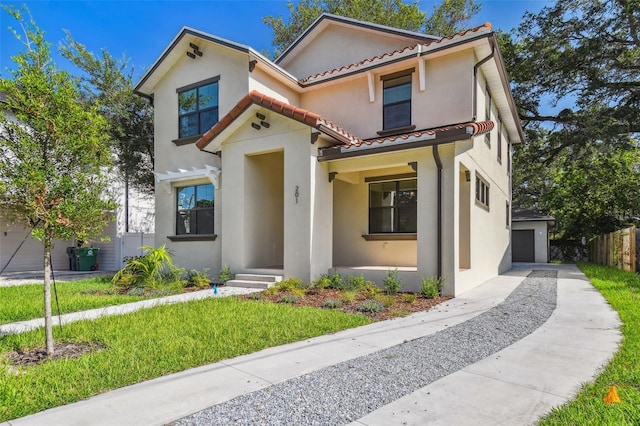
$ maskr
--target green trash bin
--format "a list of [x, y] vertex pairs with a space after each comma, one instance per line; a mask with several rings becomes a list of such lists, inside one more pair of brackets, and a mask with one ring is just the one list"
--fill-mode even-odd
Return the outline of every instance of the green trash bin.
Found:
[[81, 247], [79, 248], [75, 248], [74, 252], [76, 257], [76, 266], [78, 271], [95, 271], [98, 265], [97, 262], [97, 256], [101, 248], [95, 247]]

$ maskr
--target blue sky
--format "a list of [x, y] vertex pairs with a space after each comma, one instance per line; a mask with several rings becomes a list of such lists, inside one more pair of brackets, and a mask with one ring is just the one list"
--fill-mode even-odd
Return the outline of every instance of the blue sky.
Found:
[[[183, 26], [188, 26], [253, 47], [256, 51], [271, 50], [272, 31], [261, 22], [265, 15], [281, 15], [288, 18], [287, 0], [246, 0], [172, 1], [148, 0], [128, 1], [108, 0], [82, 1], [74, 0], [60, 1], [26, 0], [17, 2], [0, 0], [4, 4], [27, 5], [35, 21], [45, 32], [47, 40], [57, 46], [64, 38], [64, 29], [69, 30], [76, 40], [86, 45], [89, 50], [98, 54], [103, 47], [115, 57], [126, 55], [136, 70], [135, 75], [138, 79], [153, 63]], [[480, 0], [482, 10], [471, 23], [471, 27], [490, 21], [494, 28], [508, 31], [519, 24], [525, 11], [538, 12], [542, 7], [554, 3], [547, 0], [527, 0], [517, 1], [495, 0]], [[17, 24], [5, 11], [0, 10], [0, 77], [10, 77], [6, 69], [15, 66], [10, 57], [23, 49], [23, 45], [14, 38], [8, 28]], [[420, 8], [429, 14], [438, 2], [419, 0]], [[54, 57], [60, 67], [74, 72], [71, 66], [64, 58]]]

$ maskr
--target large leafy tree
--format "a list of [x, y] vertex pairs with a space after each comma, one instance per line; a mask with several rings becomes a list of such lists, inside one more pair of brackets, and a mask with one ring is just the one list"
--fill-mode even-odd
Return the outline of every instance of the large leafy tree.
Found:
[[154, 161], [153, 132], [153, 109], [150, 103], [133, 92], [133, 68], [129, 66], [126, 58], [115, 59], [108, 51], [103, 49], [98, 57], [87, 50], [85, 46], [74, 39], [68, 32], [66, 41], [62, 46], [61, 53], [84, 72], [80, 86], [84, 102], [90, 105], [100, 104], [99, 111], [108, 123], [108, 133], [117, 168], [126, 186], [131, 186], [145, 193], [153, 193], [154, 187], [153, 165]]
[[520, 109], [520, 116], [527, 133], [527, 146], [517, 149], [514, 158], [514, 201], [524, 206], [544, 209], [558, 218], [560, 237], [568, 239], [576, 239], [610, 231], [617, 227], [634, 221], [640, 214], [637, 192], [627, 190], [638, 180], [637, 154], [640, 128], [640, 0], [558, 0], [556, 4], [543, 8], [538, 14], [526, 13], [513, 39], [505, 35], [500, 36], [503, 53], [514, 84], [513, 91]]
[[82, 102], [76, 82], [69, 74], [57, 68], [50, 55], [50, 45], [32, 19], [24, 20], [21, 11], [14, 8], [7, 8], [21, 26], [23, 34], [14, 33], [25, 44], [25, 50], [13, 57], [16, 67], [9, 78], [0, 79], [0, 91], [6, 95], [5, 102], [0, 104], [0, 180], [3, 190], [0, 194], [0, 212], [9, 218], [33, 226], [33, 236], [43, 243], [45, 331], [46, 350], [49, 355], [54, 352], [52, 327], [50, 282], [51, 272], [51, 252], [54, 239], [71, 239], [86, 240], [101, 234], [114, 204], [104, 195], [109, 183], [106, 175], [111, 163], [111, 154], [103, 138], [107, 125], [97, 109]]
[[420, 8], [417, 0], [407, 4], [401, 0], [301, 0], [295, 4], [291, 1], [287, 4], [289, 11], [289, 17], [286, 22], [282, 16], [265, 16], [262, 21], [273, 30], [274, 57], [278, 56], [307, 28], [323, 13], [327, 12], [332, 14], [417, 32], [424, 32], [435, 35], [450, 35], [462, 29], [475, 14], [479, 11], [480, 7], [474, 0], [445, 0], [438, 6], [434, 8], [433, 16], [429, 17]]

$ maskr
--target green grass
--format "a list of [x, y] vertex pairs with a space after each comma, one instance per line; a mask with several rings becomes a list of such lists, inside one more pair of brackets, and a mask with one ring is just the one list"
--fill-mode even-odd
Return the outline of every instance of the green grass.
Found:
[[[56, 284], [61, 314], [139, 301], [150, 297], [107, 294], [114, 289], [109, 278], [101, 277], [69, 282], [57, 282]], [[43, 298], [43, 284], [34, 284], [6, 287], [0, 287], [0, 324], [44, 317]], [[54, 315], [58, 314], [57, 307], [52, 293], [52, 308]]]
[[20, 349], [24, 350], [43, 346], [44, 338], [42, 330], [4, 337], [0, 340], [0, 422], [19, 417], [83, 399], [96, 394], [171, 373], [257, 351], [261, 349], [370, 323], [364, 316], [345, 314], [339, 311], [297, 307], [253, 301], [243, 301], [233, 297], [225, 297], [157, 307], [121, 316], [105, 317], [92, 321], [76, 322], [54, 330], [55, 341], [86, 342], [99, 342], [107, 348], [78, 358], [51, 361], [35, 366], [17, 368], [9, 365], [6, 353]]
[[[595, 382], [585, 385], [574, 400], [554, 410], [539, 423], [543, 425], [640, 425], [640, 276], [613, 268], [589, 264], [579, 264], [580, 268], [618, 313], [623, 323], [622, 327], [623, 339], [620, 349]], [[605, 406], [603, 399], [612, 385], [616, 386], [621, 402]], [[590, 314], [585, 311], [585, 317]]]

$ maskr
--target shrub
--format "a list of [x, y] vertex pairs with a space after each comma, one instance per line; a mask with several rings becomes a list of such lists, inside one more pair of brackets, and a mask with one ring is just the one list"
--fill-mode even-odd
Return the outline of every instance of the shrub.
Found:
[[342, 286], [341, 290], [348, 291], [358, 291], [364, 287], [366, 282], [363, 275], [361, 274], [359, 275], [347, 275], [343, 282], [343, 286]]
[[430, 278], [423, 278], [422, 283], [421, 292], [425, 298], [431, 299], [436, 297], [441, 294], [442, 286], [442, 279], [438, 277], [432, 277]]
[[385, 308], [387, 308], [391, 307], [395, 303], [395, 299], [394, 296], [388, 295], [380, 295], [375, 298], [375, 300], [376, 300], [382, 304]]
[[279, 292], [291, 292], [297, 289], [304, 292], [302, 282], [300, 279], [294, 278], [290, 278], [280, 281], [274, 286], [277, 287]]
[[365, 282], [361, 289], [360, 288], [360, 292], [364, 297], [365, 298], [374, 298], [380, 294], [381, 290], [376, 284], [371, 281], [365, 281]]
[[356, 293], [352, 291], [345, 291], [342, 296], [342, 301], [346, 303], [350, 303], [354, 301], [355, 299]]
[[334, 273], [330, 278], [331, 283], [330, 287], [342, 290], [344, 285], [344, 281], [341, 275], [336, 271], [334, 271]]
[[362, 302], [357, 306], [356, 310], [360, 312], [367, 313], [375, 313], [379, 312], [383, 310], [384, 306], [376, 300], [369, 299]]
[[206, 269], [202, 272], [194, 269], [190, 269], [185, 275], [186, 285], [188, 287], [196, 287], [200, 288], [209, 286], [210, 282]]
[[332, 298], [328, 298], [323, 301], [323, 307], [325, 308], [332, 309], [336, 309], [341, 307], [342, 306], [342, 302], [340, 300]]
[[314, 289], [319, 290], [326, 289], [332, 286], [332, 282], [331, 278], [327, 275], [325, 274], [320, 277], [320, 278], [315, 280], [310, 283], [309, 289]]
[[280, 303], [294, 304], [295, 303], [299, 300], [299, 296], [290, 294], [285, 294], [280, 297], [279, 302]]
[[260, 292], [254, 292], [256, 293], [251, 293], [246, 297], [250, 300], [262, 300], [264, 299], [264, 295]]
[[218, 278], [218, 282], [222, 284], [224, 284], [228, 281], [232, 279], [232, 277], [230, 273], [230, 270], [228, 265], [223, 265], [219, 272]]
[[412, 304], [417, 300], [417, 295], [414, 293], [406, 293], [402, 295], [402, 299], [403, 303]]
[[387, 274], [383, 281], [386, 294], [393, 295], [397, 294], [401, 287], [401, 282], [398, 275], [398, 269], [392, 270], [387, 270]]
[[116, 286], [127, 289], [133, 288], [154, 289], [159, 288], [163, 281], [163, 274], [170, 270], [172, 263], [170, 254], [164, 245], [157, 248], [146, 246], [141, 247], [146, 251], [143, 256], [131, 258], [122, 269], [115, 274], [112, 281]]

